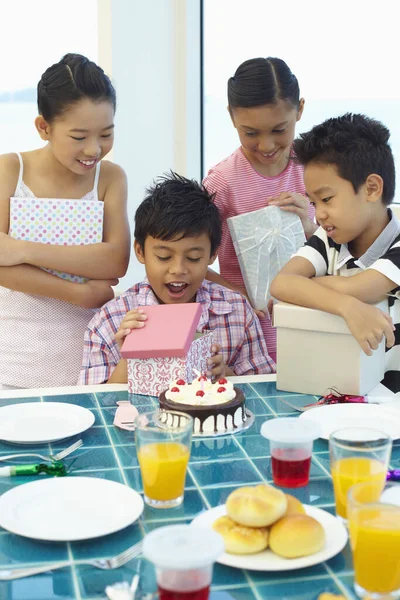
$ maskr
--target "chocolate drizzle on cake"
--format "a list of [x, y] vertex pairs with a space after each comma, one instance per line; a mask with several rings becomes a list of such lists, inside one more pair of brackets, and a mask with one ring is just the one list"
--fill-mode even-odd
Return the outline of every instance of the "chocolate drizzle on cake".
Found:
[[[161, 410], [172, 410], [187, 413], [195, 419], [199, 419], [200, 425], [199, 429], [200, 433], [204, 433], [204, 424], [207, 419], [212, 417], [214, 421], [214, 433], [220, 432], [222, 428], [218, 428], [218, 418], [224, 416], [224, 426], [225, 430], [232, 430], [237, 428], [234, 417], [237, 410], [241, 408], [241, 423], [245, 422], [246, 418], [245, 405], [245, 398], [241, 389], [234, 387], [236, 394], [235, 398], [224, 403], [211, 405], [194, 405], [184, 404], [180, 402], [175, 402], [166, 398], [164, 391], [160, 396], [159, 401]], [[232, 427], [228, 427], [228, 422], [229, 416], [232, 422]]]

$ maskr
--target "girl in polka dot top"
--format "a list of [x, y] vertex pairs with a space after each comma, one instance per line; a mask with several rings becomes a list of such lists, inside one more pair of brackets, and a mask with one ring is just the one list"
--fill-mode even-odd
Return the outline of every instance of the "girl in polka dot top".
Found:
[[35, 121], [36, 128], [45, 146], [28, 153], [0, 155], [0, 388], [19, 387], [44, 387], [77, 384], [81, 364], [84, 332], [96, 309], [113, 297], [112, 287], [127, 270], [130, 252], [130, 238], [126, 207], [127, 199], [126, 175], [120, 167], [103, 159], [113, 146], [114, 115], [116, 103], [115, 90], [101, 68], [81, 55], [69, 54], [47, 69], [38, 84], [38, 116]]

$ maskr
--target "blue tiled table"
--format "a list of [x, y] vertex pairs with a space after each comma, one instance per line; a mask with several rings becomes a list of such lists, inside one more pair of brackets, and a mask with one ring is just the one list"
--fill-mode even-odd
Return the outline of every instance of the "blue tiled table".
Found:
[[[224, 503], [229, 493], [238, 486], [272, 481], [268, 442], [259, 435], [261, 425], [267, 418], [291, 414], [289, 408], [278, 399], [284, 393], [276, 391], [275, 382], [240, 383], [247, 398], [247, 405], [256, 415], [255, 422], [249, 430], [236, 435], [212, 438], [194, 438], [184, 501], [181, 507], [171, 510], [158, 510], [147, 507], [138, 522], [120, 532], [90, 541], [75, 543], [42, 543], [14, 535], [0, 529], [0, 569], [73, 559], [73, 566], [23, 579], [0, 583], [0, 600], [97, 600], [105, 598], [105, 586], [118, 581], [130, 580], [137, 564], [137, 558], [118, 570], [104, 572], [81, 563], [86, 559], [104, 557], [115, 555], [142, 538], [146, 532], [168, 523], [188, 523], [201, 511]], [[126, 484], [141, 492], [142, 483], [137, 460], [133, 434], [116, 428], [112, 425], [117, 401], [129, 398], [127, 392], [119, 386], [98, 386], [94, 388], [71, 388], [64, 394], [50, 392], [46, 395], [19, 392], [1, 393], [0, 406], [14, 402], [52, 401], [77, 403], [92, 410], [96, 417], [94, 426], [82, 436], [85, 445], [73, 455], [74, 476], [82, 475], [109, 479]], [[213, 598], [220, 599], [316, 600], [323, 591], [342, 594], [347, 598], [354, 600], [352, 562], [349, 546], [343, 552], [331, 560], [310, 568], [284, 572], [252, 572], [216, 565], [213, 580]], [[305, 503], [320, 507], [334, 514], [334, 500], [329, 468], [328, 446], [326, 442], [318, 440], [314, 447], [310, 482], [307, 487], [289, 491]], [[141, 587], [144, 592], [155, 591], [154, 568], [143, 560], [141, 567]], [[0, 494], [15, 486], [33, 479], [26, 477], [0, 478]], [[155, 399], [142, 396], [130, 397], [141, 412], [156, 405]], [[69, 440], [39, 448], [44, 452], [60, 450], [75, 441]], [[393, 450], [393, 466], [400, 467], [400, 443]], [[0, 455], [10, 453], [10, 446], [0, 442]], [[308, 397], [296, 398], [305, 404]], [[292, 402], [297, 399], [290, 394]]]

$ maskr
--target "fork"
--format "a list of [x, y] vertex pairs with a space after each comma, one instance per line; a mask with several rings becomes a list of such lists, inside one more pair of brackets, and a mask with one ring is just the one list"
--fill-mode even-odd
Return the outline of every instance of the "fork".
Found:
[[70, 446], [54, 455], [45, 456], [37, 453], [31, 453], [15, 454], [4, 456], [0, 456], [0, 461], [10, 460], [15, 458], [36, 457], [41, 459], [45, 461], [51, 460], [52, 461], [57, 461], [61, 460], [66, 457], [79, 448], [83, 445], [83, 441], [84, 440], [80, 439]]
[[76, 562], [68, 561], [54, 563], [33, 567], [28, 567], [5, 569], [0, 570], [0, 580], [12, 580], [30, 576], [45, 572], [67, 567], [73, 565], [90, 565], [103, 570], [109, 570], [119, 568], [140, 554], [142, 549], [142, 540], [116, 556], [106, 559], [102, 559], [79, 561]]

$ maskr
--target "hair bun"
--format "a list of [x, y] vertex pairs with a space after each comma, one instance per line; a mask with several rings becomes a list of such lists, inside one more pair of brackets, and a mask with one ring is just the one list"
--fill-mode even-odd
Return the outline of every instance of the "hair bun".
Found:
[[80, 54], [74, 53], [68, 53], [63, 56], [59, 62], [60, 64], [64, 64], [70, 67], [71, 68], [73, 68], [80, 65], [83, 66], [89, 63], [90, 62], [88, 58]]

